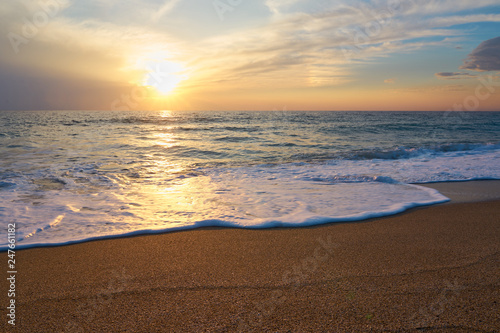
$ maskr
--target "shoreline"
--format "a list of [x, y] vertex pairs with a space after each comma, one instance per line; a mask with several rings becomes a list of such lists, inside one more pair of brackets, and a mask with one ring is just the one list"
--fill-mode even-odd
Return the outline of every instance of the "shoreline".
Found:
[[437, 190], [442, 194], [450, 199], [450, 203], [458, 203], [477, 202], [495, 200], [500, 200], [500, 180], [467, 180], [465, 181], [451, 181], [430, 183], [416, 184], [415, 185], [431, 188]]
[[[221, 332], [270, 330], [280, 332], [318, 331], [359, 332], [392, 330], [401, 331], [443, 330], [461, 332], [476, 330], [491, 332], [500, 329], [498, 264], [500, 249], [499, 200], [462, 203], [463, 201], [414, 208], [399, 214], [356, 222], [336, 223], [300, 228], [245, 229], [223, 228], [202, 228], [177, 232], [99, 240], [64, 246], [34, 248], [17, 251], [17, 332], [39, 332], [128, 331], [132, 332], [191, 331], [210, 331]], [[7, 318], [0, 323], [0, 330], [8, 331]], [[3, 292], [0, 301], [7, 305], [7, 293]], [[474, 193], [471, 188], [462, 187], [461, 192]], [[1, 261], [8, 262], [5, 251]], [[4, 279], [2, 290], [8, 287]]]
[[[454, 203], [465, 203], [487, 201], [500, 200], [500, 180], [467, 180], [463, 181], [452, 181], [428, 183], [413, 183], [409, 184], [434, 189], [451, 200], [439, 203], [422, 204], [415, 207], [407, 208], [402, 211], [398, 212], [389, 213], [383, 216], [363, 218], [359, 220], [333, 221], [335, 222], [320, 223], [316, 225], [299, 225], [295, 227], [283, 226], [285, 227], [270, 227], [265, 229], [309, 228], [332, 224], [355, 223], [361, 223], [376, 219], [381, 219], [406, 213], [418, 209], [423, 209], [433, 206]], [[260, 228], [255, 228], [212, 226], [205, 226], [201, 227], [180, 227], [179, 229], [157, 230], [140, 230], [134, 231], [124, 234], [104, 236], [97, 236], [82, 240], [69, 241], [65, 243], [48, 244], [42, 243], [30, 244], [22, 247], [16, 246], [17, 250], [21, 251], [38, 248], [49, 248], [69, 246], [89, 242], [110, 240], [122, 238], [149, 236], [180, 232], [187, 232], [200, 229], [237, 229], [260, 230]], [[1, 248], [0, 253], [6, 253], [8, 248]]]

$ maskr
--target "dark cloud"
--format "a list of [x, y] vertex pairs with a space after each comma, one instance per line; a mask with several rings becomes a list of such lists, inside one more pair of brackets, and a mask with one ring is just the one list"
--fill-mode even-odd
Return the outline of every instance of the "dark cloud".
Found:
[[469, 54], [467, 58], [464, 62], [464, 65], [459, 68], [463, 69], [479, 71], [496, 71], [500, 70], [500, 36], [492, 39], [484, 41], [474, 50]]
[[133, 88], [126, 86], [120, 86], [114, 83], [71, 77], [66, 77], [54, 75], [49, 75], [33, 69], [26, 69], [6, 66], [0, 63], [0, 110], [32, 110], [51, 109], [55, 110], [64, 109], [110, 109], [114, 99], [118, 99], [124, 94], [129, 93]]
[[437, 78], [444, 79], [455, 79], [472, 78], [476, 77], [476, 75], [472, 75], [466, 72], [438, 72], [440, 73], [435, 73], [435, 75]]

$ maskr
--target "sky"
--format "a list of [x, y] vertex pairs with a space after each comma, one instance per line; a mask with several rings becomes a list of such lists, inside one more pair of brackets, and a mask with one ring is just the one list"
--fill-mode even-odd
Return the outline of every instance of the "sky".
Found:
[[500, 5], [498, 0], [350, 0], [142, 0], [121, 1], [113, 0], [8, 0], [0, 2], [0, 110], [307, 110], [392, 110], [477, 111], [500, 110]]

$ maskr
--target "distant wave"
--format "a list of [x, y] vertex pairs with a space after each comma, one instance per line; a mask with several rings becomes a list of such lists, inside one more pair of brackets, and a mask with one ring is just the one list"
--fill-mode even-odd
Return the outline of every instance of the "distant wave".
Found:
[[496, 150], [500, 149], [500, 143], [473, 144], [469, 143], [455, 143], [453, 144], [447, 144], [418, 147], [399, 147], [392, 149], [384, 149], [376, 148], [361, 150], [345, 151], [327, 154], [307, 154], [295, 155], [292, 157], [299, 157], [312, 159], [316, 157], [323, 160], [373, 160], [375, 159], [388, 160], [407, 159], [427, 155], [431, 156], [451, 152], [477, 152], [477, 153]]

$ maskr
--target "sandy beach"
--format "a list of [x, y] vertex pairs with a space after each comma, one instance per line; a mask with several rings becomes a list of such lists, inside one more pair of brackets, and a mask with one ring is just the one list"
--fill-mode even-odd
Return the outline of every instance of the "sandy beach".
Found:
[[[309, 228], [253, 230], [210, 228], [190, 231], [91, 242], [60, 247], [17, 250], [16, 325], [14, 330], [6, 320], [7, 284], [3, 278], [1, 299], [4, 308], [0, 331], [37, 332], [229, 332], [237, 331], [280, 332], [500, 332], [499, 254], [500, 246], [500, 205], [497, 181], [483, 182], [432, 184], [453, 199], [451, 203], [416, 209], [395, 216], [354, 223], [339, 223]], [[3, 267], [6, 272], [7, 253], [1, 253]]]

